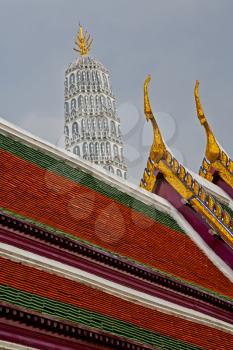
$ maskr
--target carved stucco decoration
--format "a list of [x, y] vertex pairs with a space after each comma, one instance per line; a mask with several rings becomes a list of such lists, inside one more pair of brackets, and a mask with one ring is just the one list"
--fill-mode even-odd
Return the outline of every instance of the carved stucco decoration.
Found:
[[207, 140], [206, 146], [205, 157], [200, 168], [199, 174], [203, 177], [212, 182], [213, 180], [213, 175], [216, 170], [222, 180], [226, 183], [233, 189], [233, 162], [230, 158], [221, 148], [216, 140], [212, 130], [209, 124], [203, 111], [202, 106], [200, 100], [198, 88], [199, 88], [199, 81], [196, 81], [194, 93], [195, 99], [198, 118], [205, 129]]
[[[188, 203], [199, 213], [204, 217], [212, 229], [217, 234], [233, 248], [233, 220], [228, 213], [222, 208], [220, 203], [211, 195], [207, 193], [204, 187], [200, 185], [186, 169], [183, 165], [178, 162], [167, 149], [152, 111], [149, 100], [148, 87], [151, 77], [148, 76], [144, 84], [144, 110], [147, 120], [150, 120], [152, 124], [154, 134], [153, 143], [150, 150], [150, 155], [141, 181], [140, 186], [152, 193], [156, 185], [157, 177], [158, 173], [162, 174], [164, 178], [181, 196]], [[214, 146], [212, 151], [211, 145], [208, 149], [212, 157], [218, 157], [219, 152], [211, 135], [209, 143]], [[205, 123], [205, 115], [200, 113], [201, 122]]]

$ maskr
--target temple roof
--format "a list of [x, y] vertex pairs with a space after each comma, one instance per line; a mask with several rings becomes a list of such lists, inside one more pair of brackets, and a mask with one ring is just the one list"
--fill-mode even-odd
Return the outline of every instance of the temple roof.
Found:
[[[152, 122], [154, 137], [150, 152], [150, 156], [140, 186], [151, 192], [156, 192], [156, 186], [159, 186], [160, 173], [166, 182], [180, 195], [182, 199], [194, 208], [194, 210], [201, 214], [209, 224], [213, 233], [217, 234], [233, 248], [233, 220], [232, 213], [226, 210], [222, 204], [192, 176], [190, 172], [181, 164], [173, 156], [168, 150], [164, 142], [158, 126], [151, 109], [148, 93], [148, 84], [150, 80], [150, 76], [145, 80], [144, 87], [144, 105], [146, 118]], [[211, 135], [210, 140], [213, 150], [210, 152], [213, 157], [218, 156], [218, 146], [215, 147], [213, 143], [213, 136]], [[168, 201], [173, 199], [168, 197]], [[201, 118], [204, 119], [204, 113]]]
[[[107, 341], [116, 344], [115, 348], [159, 349], [165, 347], [169, 349], [211, 349], [213, 343], [218, 350], [219, 344], [230, 350], [233, 298], [232, 284], [233, 280], [232, 269], [205, 241], [182, 214], [168, 200], [139, 188], [108, 173], [96, 165], [75, 157], [71, 153], [58, 148], [0, 119], [0, 162], [1, 166], [0, 189], [0, 270], [0, 293], [1, 315], [6, 315], [11, 327], [17, 327], [20, 319], [20, 329], [11, 330], [11, 338], [17, 342], [29, 332], [29, 344], [38, 344], [34, 335], [43, 332], [44, 339], [51, 341], [55, 338], [60, 341], [65, 340], [70, 349], [70, 342], [81, 340], [92, 345], [94, 336], [101, 348], [107, 347]], [[8, 324], [2, 322], [0, 333], [5, 331]], [[225, 203], [229, 203], [229, 199], [224, 197]], [[221, 196], [217, 187], [216, 195]], [[84, 349], [76, 345], [75, 349]]]
[[199, 83], [197, 80], [196, 83], [194, 93], [196, 105], [197, 113], [199, 119], [205, 130], [207, 139], [205, 157], [200, 168], [199, 174], [203, 177], [210, 181], [215, 183], [222, 188], [233, 198], [233, 162], [228, 155], [223, 149], [216, 139], [214, 134], [208, 122], [201, 105], [198, 88], [199, 88]]
[[[156, 220], [163, 225], [168, 225], [174, 230], [185, 231], [188, 235], [198, 246], [202, 250], [216, 262], [221, 270], [224, 265], [224, 273], [228, 274], [228, 268], [221, 259], [220, 261], [218, 255], [213, 254], [212, 250], [206, 245], [202, 241], [199, 236], [173, 206], [165, 199], [157, 195], [148, 192], [126, 181], [122, 181], [115, 176], [107, 172], [99, 166], [84, 160], [77, 158], [69, 152], [59, 148], [35, 136], [16, 127], [10, 123], [1, 119], [0, 124], [0, 134], [8, 136], [2, 139], [1, 146], [5, 149], [13, 147], [13, 154], [20, 152], [20, 157], [24, 157], [28, 162], [34, 162], [40, 166], [60, 174], [64, 173], [66, 177], [72, 181], [79, 181], [89, 188], [95, 186], [93, 189], [98, 191], [118, 202], [146, 216], [142, 221], [138, 223], [137, 214], [133, 215], [133, 223], [136, 219], [136, 225], [143, 226], [143, 220]], [[216, 197], [221, 195], [217, 187], [212, 184], [211, 192], [216, 187]], [[50, 182], [50, 176], [46, 181], [48, 189], [54, 184]], [[231, 202], [227, 197], [223, 199], [226, 206]], [[16, 144], [14, 148], [11, 140], [15, 140]], [[61, 192], [64, 185], [62, 179], [61, 184]], [[25, 148], [21, 154], [22, 143]], [[135, 244], [138, 239], [134, 236]], [[60, 191], [56, 187], [55, 191]], [[50, 157], [48, 161], [46, 157]], [[55, 164], [55, 159], [58, 159]], [[66, 185], [71, 187], [71, 184]]]

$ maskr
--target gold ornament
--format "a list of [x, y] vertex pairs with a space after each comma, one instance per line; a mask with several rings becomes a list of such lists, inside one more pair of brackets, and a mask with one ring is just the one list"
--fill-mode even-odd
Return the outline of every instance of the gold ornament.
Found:
[[[155, 191], [157, 178], [155, 174], [161, 173], [164, 178], [181, 196], [187, 202], [199, 213], [204, 217], [214, 231], [233, 248], [233, 243], [232, 220], [227, 212], [222, 208], [220, 204], [213, 196], [209, 195], [206, 191], [192, 176], [167, 150], [158, 126], [151, 109], [148, 91], [148, 85], [152, 77], [148, 76], [144, 83], [144, 110], [146, 119], [151, 121], [154, 133], [153, 143], [150, 150], [150, 157], [148, 158], [147, 167], [144, 172], [143, 178], [139, 186], [151, 192]], [[209, 158], [215, 161], [221, 154], [221, 152], [209, 127], [201, 106], [198, 94], [198, 82], [196, 82], [195, 95], [199, 119], [204, 126], [205, 126], [208, 137], [208, 149], [207, 153]], [[207, 160], [204, 165], [204, 172], [208, 172], [209, 166]]]
[[80, 24], [79, 27], [80, 25], [79, 31], [76, 37], [75, 43], [77, 46], [78, 47], [73, 49], [78, 52], [79, 52], [81, 56], [86, 55], [87, 55], [89, 51], [93, 41], [93, 39], [90, 39], [90, 36], [86, 31], [84, 35], [83, 32], [83, 28]]
[[207, 158], [203, 160], [199, 173], [201, 176], [212, 182], [213, 180], [213, 170], [216, 170], [221, 178], [225, 182], [233, 189], [233, 162], [220, 147], [217, 142], [213, 133], [208, 123], [203, 111], [200, 100], [198, 88], [199, 88], [199, 81], [196, 81], [194, 92], [197, 114], [199, 119], [201, 123], [204, 127], [206, 132], [207, 138], [207, 142], [205, 154]]

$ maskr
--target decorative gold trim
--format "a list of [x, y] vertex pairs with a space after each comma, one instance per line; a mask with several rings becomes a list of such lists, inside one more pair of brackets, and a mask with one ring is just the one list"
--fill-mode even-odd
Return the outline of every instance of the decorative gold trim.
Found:
[[146, 117], [147, 121], [150, 120], [152, 124], [154, 135], [153, 144], [151, 148], [151, 155], [150, 153], [151, 159], [152, 159], [156, 162], [158, 161], [164, 156], [166, 149], [165, 145], [158, 126], [153, 114], [150, 103], [149, 98], [148, 89], [148, 85], [151, 79], [151, 75], [148, 75], [144, 83], [144, 110]]
[[[144, 109], [147, 120], [151, 120], [154, 132], [154, 139], [151, 147], [150, 154], [144, 174], [140, 184], [141, 187], [151, 192], [153, 192], [156, 185], [156, 174], [161, 173], [166, 180], [181, 196], [184, 200], [190, 203], [190, 205], [206, 219], [212, 229], [219, 235], [233, 248], [233, 220], [225, 210], [221, 206], [219, 202], [212, 196], [206, 192], [205, 188], [200, 185], [192, 176], [170, 153], [166, 148], [166, 147], [151, 109], [148, 92], [148, 85], [151, 79], [149, 75], [144, 84]], [[197, 101], [199, 110], [199, 115], [200, 119], [203, 123], [207, 123], [198, 98], [198, 91], [196, 90]], [[204, 167], [208, 166], [207, 161]]]
[[92, 45], [93, 39], [90, 39], [90, 36], [86, 31], [84, 35], [83, 32], [83, 28], [80, 24], [79, 27], [79, 31], [76, 37], [75, 43], [77, 46], [78, 47], [73, 49], [78, 52], [79, 52], [81, 56], [86, 55], [89, 53], [91, 45]]
[[200, 100], [199, 93], [199, 82], [197, 79], [195, 87], [194, 93], [198, 118], [205, 129], [207, 137], [207, 142], [205, 154], [207, 158], [203, 160], [202, 165], [199, 172], [200, 175], [210, 181], [214, 180], [213, 179], [213, 175], [214, 170], [218, 171], [219, 176], [233, 189], [233, 162], [225, 152], [221, 150], [209, 125], [203, 111]]

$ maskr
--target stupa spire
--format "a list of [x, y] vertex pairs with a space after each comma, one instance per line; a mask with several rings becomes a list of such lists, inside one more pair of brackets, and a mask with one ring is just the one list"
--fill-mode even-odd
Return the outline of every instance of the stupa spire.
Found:
[[75, 42], [76, 46], [77, 47], [73, 49], [78, 52], [79, 52], [81, 56], [87, 55], [89, 53], [91, 45], [92, 45], [93, 39], [90, 38], [90, 34], [87, 33], [87, 30], [84, 34], [83, 27], [80, 23], [79, 25], [79, 31], [77, 34]]
[[65, 148], [77, 156], [96, 164], [102, 167], [108, 171], [122, 178], [126, 179], [127, 175], [127, 167], [123, 155], [123, 145], [120, 127], [120, 119], [118, 116], [116, 108], [116, 101], [112, 91], [109, 73], [107, 69], [98, 61], [89, 54], [89, 52], [92, 42], [88, 33], [84, 31], [83, 27], [79, 23], [79, 30], [75, 41], [76, 45], [75, 50], [80, 53], [80, 57], [75, 57], [74, 61], [69, 65], [65, 73], [65, 123], [64, 127], [65, 137]]

